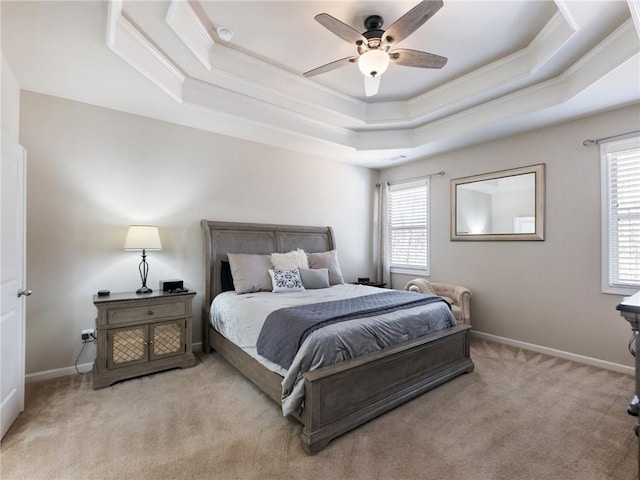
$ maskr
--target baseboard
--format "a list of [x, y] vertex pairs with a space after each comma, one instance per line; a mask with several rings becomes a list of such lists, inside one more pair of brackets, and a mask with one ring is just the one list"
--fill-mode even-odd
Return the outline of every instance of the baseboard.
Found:
[[[73, 366], [27, 374], [25, 377], [25, 382], [30, 383], [45, 380], [77, 374], [76, 368]], [[93, 362], [87, 363], [78, 365], [78, 369], [81, 373], [90, 372], [93, 367]], [[202, 342], [192, 343], [192, 351], [195, 353], [202, 351]]]
[[[473, 337], [490, 341], [561, 358], [596, 367], [631, 375], [635, 375], [635, 368], [619, 364], [605, 361], [594, 358], [571, 353], [542, 346], [519, 341], [486, 333], [472, 330], [471, 334]], [[25, 383], [30, 383], [60, 377], [77, 374], [74, 366], [27, 374], [25, 378]], [[92, 371], [93, 363], [78, 364], [78, 370], [83, 373]], [[202, 352], [202, 342], [192, 344], [192, 352]]]
[[631, 375], [635, 375], [635, 368], [628, 366], [572, 353], [559, 350], [534, 344], [519, 341], [482, 332], [472, 330], [471, 334], [473, 337], [511, 346], [544, 354], [608, 370]]
[[[25, 377], [25, 382], [29, 383], [77, 374], [76, 368], [73, 366], [27, 374]], [[93, 367], [93, 362], [87, 363], [78, 365], [78, 369], [80, 373], [90, 372]]]

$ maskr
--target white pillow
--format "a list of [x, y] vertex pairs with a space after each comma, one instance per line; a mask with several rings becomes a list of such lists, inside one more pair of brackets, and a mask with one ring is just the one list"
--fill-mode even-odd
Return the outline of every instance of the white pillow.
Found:
[[302, 268], [309, 268], [309, 265], [306, 253], [301, 248], [287, 253], [271, 253], [271, 262], [275, 270], [292, 270]]
[[292, 292], [305, 290], [301, 279], [299, 269], [287, 270], [279, 270], [269, 269], [268, 271], [272, 281], [273, 291], [274, 293], [285, 292]]
[[340, 284], [344, 283], [343, 275], [339, 264], [336, 250], [331, 250], [331, 251], [315, 253], [309, 253], [308, 258], [309, 264], [311, 269], [327, 268], [329, 272], [329, 283], [332, 285]]

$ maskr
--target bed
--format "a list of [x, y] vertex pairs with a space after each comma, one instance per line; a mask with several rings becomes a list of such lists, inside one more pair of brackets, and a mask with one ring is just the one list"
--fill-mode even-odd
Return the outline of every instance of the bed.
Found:
[[[471, 372], [474, 366], [469, 353], [469, 325], [460, 324], [455, 326], [345, 361], [304, 373], [304, 407], [291, 415], [303, 424], [301, 438], [304, 449], [310, 454], [318, 453], [333, 439], [433, 388], [463, 373]], [[203, 349], [205, 353], [215, 350], [277, 403], [282, 405], [282, 388], [283, 376], [267, 368], [212, 327], [209, 321], [211, 305], [214, 298], [222, 293], [222, 262], [228, 260], [227, 253], [269, 254], [276, 252], [288, 252], [299, 248], [309, 253], [330, 251], [336, 248], [334, 233], [330, 227], [319, 227], [223, 222], [202, 220], [205, 266], [205, 289], [203, 303]]]

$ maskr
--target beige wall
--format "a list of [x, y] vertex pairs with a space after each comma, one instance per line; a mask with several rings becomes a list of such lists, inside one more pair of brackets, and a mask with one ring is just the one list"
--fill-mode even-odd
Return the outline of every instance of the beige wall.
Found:
[[1, 82], [1, 114], [2, 142], [8, 142], [17, 143], [18, 139], [20, 96], [20, 89], [17, 81], [3, 54], [1, 60], [0, 80]]
[[[332, 161], [75, 102], [23, 91], [21, 99], [21, 141], [28, 151], [28, 226], [27, 269], [30, 288], [34, 290], [27, 307], [27, 373], [70, 367], [80, 349], [80, 330], [93, 327], [95, 312], [91, 297], [97, 290], [130, 291], [139, 287], [138, 253], [122, 251], [127, 226], [136, 222], [159, 225], [164, 251], [149, 253], [149, 286], [156, 288], [160, 279], [182, 278], [188, 288], [202, 293], [202, 242], [199, 219], [333, 226], [336, 233], [339, 257], [347, 281], [371, 274], [371, 238], [372, 196], [378, 172]], [[201, 296], [195, 298], [194, 342], [201, 341]], [[84, 352], [80, 363], [92, 362], [94, 351]]]
[[[445, 170], [446, 176], [434, 176], [431, 183], [431, 280], [465, 285], [472, 290], [472, 322], [476, 330], [501, 337], [629, 366], [633, 361], [626, 348], [630, 332], [629, 326], [614, 309], [623, 297], [601, 293], [600, 171], [599, 148], [582, 146], [583, 139], [613, 135], [640, 128], [640, 106], [637, 105], [494, 141], [383, 171], [380, 177], [387, 182]], [[546, 162], [546, 219], [545, 242], [453, 242], [449, 241], [449, 180], [455, 178]], [[394, 287], [402, 287], [411, 277], [397, 274], [392, 280]]]
[[[127, 224], [152, 223], [160, 226], [164, 251], [151, 253], [149, 285], [155, 287], [160, 279], [182, 278], [189, 288], [202, 292], [200, 218], [236, 221], [332, 225], [336, 230], [340, 259], [348, 281], [372, 274], [371, 255], [372, 194], [377, 172], [323, 159], [29, 92], [22, 92], [20, 111], [20, 141], [28, 149], [28, 279], [34, 293], [27, 306], [27, 373], [71, 367], [80, 348], [80, 329], [92, 328], [95, 311], [90, 298], [98, 290], [126, 291], [138, 288], [137, 254], [121, 251]], [[581, 146], [584, 138], [610, 135], [639, 128], [640, 110], [638, 105], [499, 140], [380, 172], [383, 180], [399, 180], [445, 169], [445, 177], [433, 176], [431, 198], [431, 280], [463, 284], [473, 290], [472, 313], [474, 327], [481, 332], [624, 365], [632, 365], [626, 346], [630, 330], [614, 309], [621, 297], [600, 293], [600, 237], [599, 150]], [[547, 209], [545, 242], [450, 242], [449, 237], [449, 179], [543, 162], [547, 165]], [[194, 342], [200, 342], [200, 295], [195, 304]], [[392, 285], [400, 289], [410, 277], [396, 275]], [[79, 363], [91, 362], [94, 351], [85, 351]]]

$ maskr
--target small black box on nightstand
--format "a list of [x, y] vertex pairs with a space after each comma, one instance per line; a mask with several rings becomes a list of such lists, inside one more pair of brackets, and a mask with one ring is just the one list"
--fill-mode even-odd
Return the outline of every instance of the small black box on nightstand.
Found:
[[181, 280], [161, 280], [159, 283], [159, 287], [161, 291], [166, 292], [171, 291], [169, 290], [183, 289], [183, 281]]

